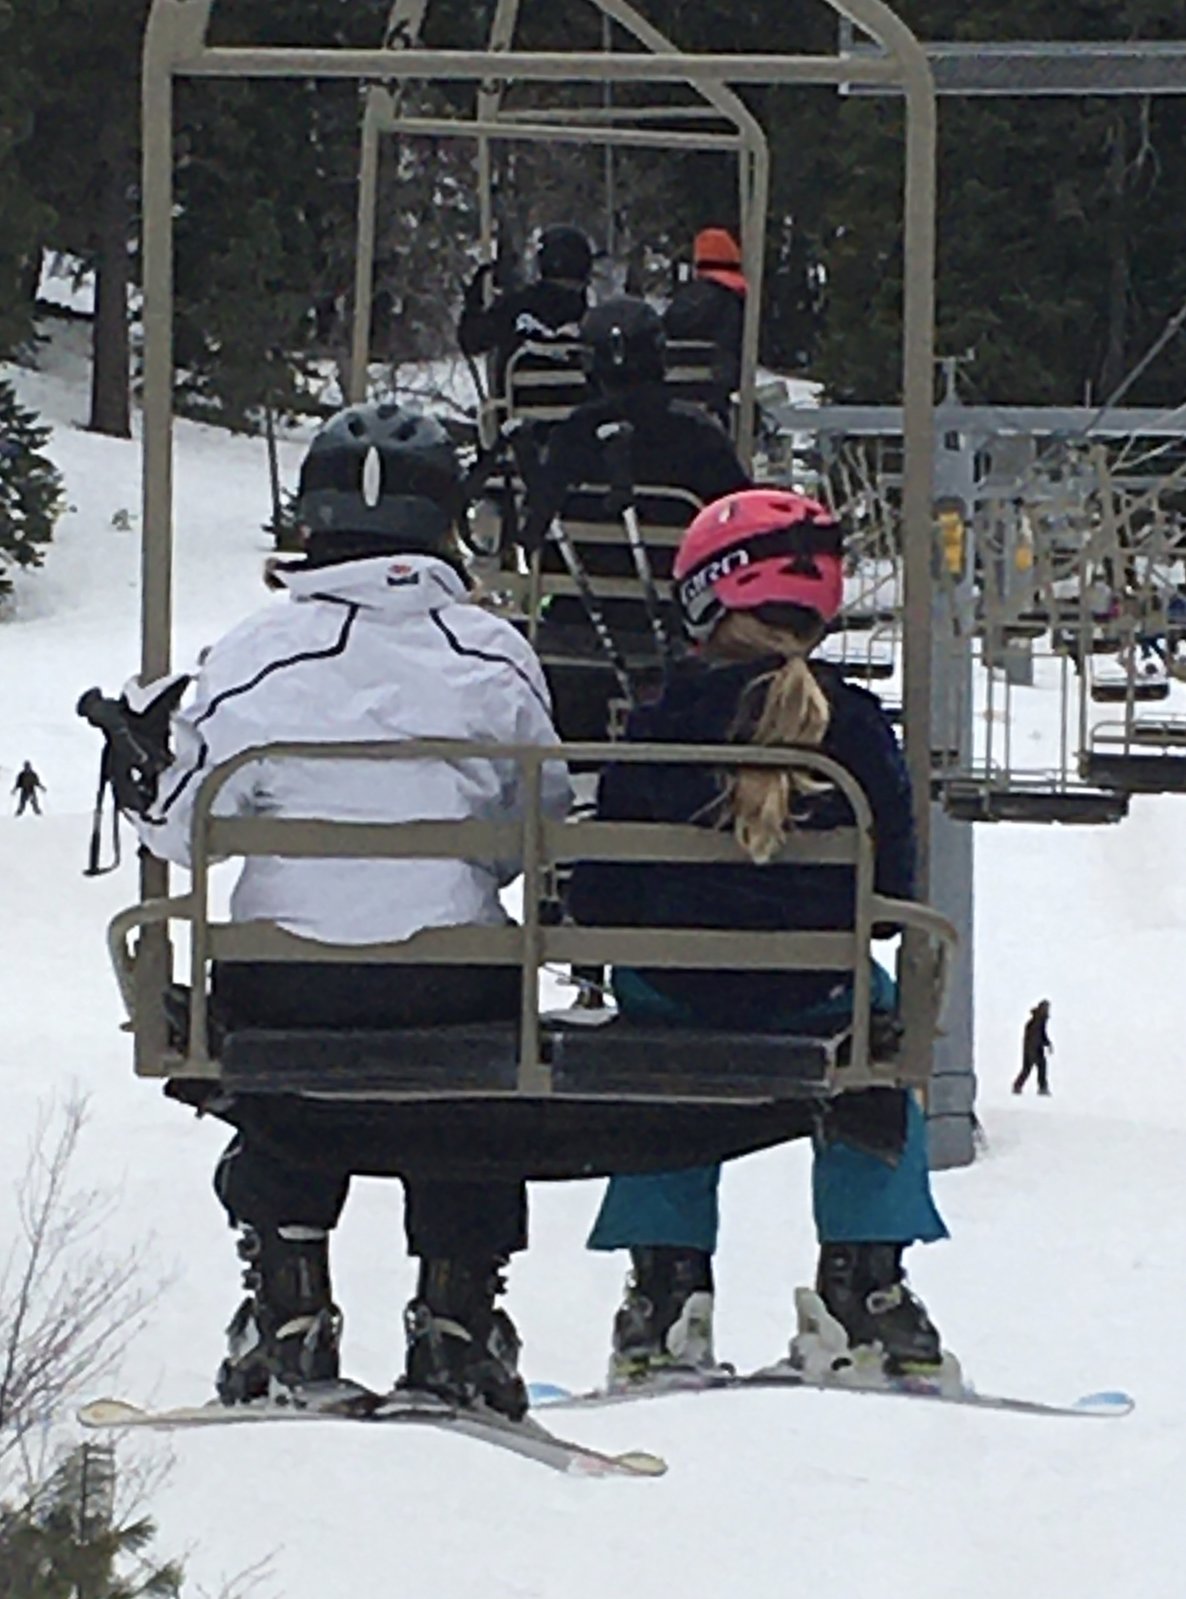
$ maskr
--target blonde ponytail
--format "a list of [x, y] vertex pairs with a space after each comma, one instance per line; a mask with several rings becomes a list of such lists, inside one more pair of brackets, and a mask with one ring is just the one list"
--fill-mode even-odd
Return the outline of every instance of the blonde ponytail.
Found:
[[[819, 636], [803, 639], [786, 629], [773, 627], [750, 614], [735, 611], [724, 619], [711, 638], [708, 652], [734, 658], [779, 654], [784, 662], [776, 671], [753, 682], [751, 692], [765, 690], [761, 708], [753, 727], [747, 705], [743, 702], [735, 732], [747, 730], [746, 741], [762, 747], [797, 745], [815, 748], [822, 744], [830, 721], [830, 703], [805, 659]], [[765, 768], [739, 768], [727, 784], [725, 810], [739, 844], [756, 864], [766, 864], [776, 856], [794, 825], [793, 812], [796, 801], [827, 786], [803, 772]]]

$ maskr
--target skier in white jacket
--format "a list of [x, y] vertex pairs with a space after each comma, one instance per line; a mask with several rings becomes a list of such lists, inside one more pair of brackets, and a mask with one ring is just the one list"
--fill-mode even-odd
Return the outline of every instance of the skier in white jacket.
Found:
[[[264, 742], [394, 740], [430, 737], [545, 744], [556, 742], [545, 678], [531, 648], [512, 626], [472, 603], [454, 535], [461, 509], [459, 464], [440, 424], [393, 404], [353, 406], [330, 420], [313, 441], [302, 469], [299, 514], [307, 530], [305, 559], [271, 569], [271, 582], [289, 595], [240, 624], [205, 653], [190, 704], [172, 717], [173, 759], [138, 827], [145, 845], [163, 858], [188, 865], [192, 811], [203, 773], [240, 750]], [[503, 922], [498, 890], [517, 873], [518, 863], [268, 858], [248, 859], [231, 899], [234, 920], [266, 919], [311, 942], [307, 963], [219, 963], [211, 978], [214, 1013], [240, 1027], [407, 1027], [515, 1017], [519, 1002], [518, 969], [318, 963], [315, 944], [400, 941], [430, 926]], [[284, 1393], [312, 1403], [319, 1383], [337, 1380], [341, 1319], [331, 1294], [327, 1244], [354, 1172], [367, 1169], [323, 1108], [295, 1097], [240, 1096], [215, 1108], [238, 1129], [219, 1165], [214, 1185], [240, 1235], [248, 1294], [232, 1320], [217, 1389], [225, 1404]], [[409, 1251], [421, 1259], [418, 1293], [408, 1310], [407, 1384], [465, 1404], [480, 1400], [517, 1417], [527, 1408], [514, 1326], [494, 1302], [507, 1256], [526, 1245], [526, 1207], [523, 1183], [436, 1181], [405, 1175]], [[217, 812], [375, 822], [420, 818], [507, 817], [524, 802], [514, 762], [261, 760], [239, 769], [216, 801]], [[545, 767], [544, 804], [554, 817], [568, 809], [568, 775], [558, 761]]]

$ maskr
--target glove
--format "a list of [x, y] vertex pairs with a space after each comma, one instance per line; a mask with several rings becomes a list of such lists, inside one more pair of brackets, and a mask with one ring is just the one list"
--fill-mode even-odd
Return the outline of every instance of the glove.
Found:
[[467, 310], [477, 310], [482, 308], [484, 296], [484, 285], [494, 272], [496, 263], [492, 261], [483, 263], [478, 267], [464, 290], [464, 304]]
[[612, 515], [620, 516], [635, 503], [632, 456], [633, 425], [624, 421], [602, 423], [596, 430], [596, 437], [601, 449], [610, 488], [607, 504]]
[[169, 739], [171, 720], [191, 679], [189, 674], [178, 672], [141, 684], [137, 678], [129, 679], [123, 689], [120, 702], [130, 731], [159, 762], [162, 771], [172, 758]]
[[120, 809], [143, 815], [155, 800], [160, 775], [170, 763], [169, 731], [171, 718], [190, 679], [188, 674], [174, 673], [145, 684], [130, 679], [118, 700], [105, 698], [97, 688], [87, 691], [77, 703], [78, 714], [103, 732], [107, 741], [105, 764]]

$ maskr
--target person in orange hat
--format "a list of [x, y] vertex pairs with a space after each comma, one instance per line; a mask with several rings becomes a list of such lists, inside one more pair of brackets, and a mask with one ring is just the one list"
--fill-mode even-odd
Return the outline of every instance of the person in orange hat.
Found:
[[738, 241], [727, 229], [714, 226], [701, 229], [695, 237], [693, 249], [694, 276], [676, 290], [664, 316], [665, 330], [669, 341], [704, 341], [716, 348], [713, 391], [705, 402], [727, 425], [732, 397], [739, 384], [744, 306], [747, 289]]

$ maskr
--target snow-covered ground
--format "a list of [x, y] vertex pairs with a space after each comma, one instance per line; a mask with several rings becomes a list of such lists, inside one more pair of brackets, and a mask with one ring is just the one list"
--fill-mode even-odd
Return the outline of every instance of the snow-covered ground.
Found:
[[[978, 1064], [990, 1153], [973, 1168], [936, 1179], [954, 1241], [915, 1253], [912, 1275], [948, 1340], [981, 1386], [1049, 1398], [1127, 1386], [1139, 1408], [1120, 1423], [1037, 1420], [842, 1395], [707, 1395], [580, 1416], [571, 1429], [598, 1446], [656, 1448], [672, 1462], [662, 1482], [572, 1482], [456, 1438], [336, 1425], [179, 1435], [172, 1474], [155, 1503], [165, 1550], [188, 1550], [191, 1577], [209, 1587], [271, 1554], [262, 1599], [604, 1599], [605, 1594], [832, 1595], [855, 1599], [1179, 1599], [1186, 1587], [1186, 1535], [1179, 1504], [1186, 1461], [1186, 1400], [1176, 1342], [1186, 1274], [1183, 1159], [1186, 1099], [1174, 996], [1186, 950], [1186, 875], [1177, 871], [1186, 809], [1173, 800], [1139, 800], [1120, 829], [987, 828], [978, 834]], [[51, 452], [66, 474], [71, 505], [43, 572], [21, 580], [14, 614], [0, 624], [0, 779], [9, 789], [22, 759], [31, 758], [49, 787], [44, 818], [0, 816], [0, 1172], [18, 1171], [41, 1102], [80, 1084], [93, 1097], [77, 1175], [117, 1196], [101, 1244], [115, 1254], [140, 1241], [165, 1288], [109, 1387], [130, 1397], [184, 1403], [206, 1395], [239, 1290], [234, 1249], [209, 1181], [226, 1130], [186, 1113], [134, 1078], [102, 942], [106, 917], [136, 896], [133, 866], [97, 880], [82, 877], [99, 750], [72, 710], [82, 688], [117, 688], [136, 664], [138, 449], [77, 430], [85, 394], [74, 358], [55, 348], [40, 374], [17, 374], [22, 394], [56, 424]], [[181, 662], [265, 596], [259, 581], [268, 485], [262, 445], [184, 423], [177, 431], [177, 657]], [[778, 1355], [790, 1330], [792, 1287], [813, 1269], [806, 1151], [793, 1147], [737, 1163], [726, 1173], [718, 1316], [721, 1353], [745, 1365]], [[621, 1263], [582, 1251], [599, 1185], [537, 1188], [532, 1250], [513, 1267], [511, 1307], [525, 1337], [528, 1376], [585, 1385], [601, 1372]], [[349, 1369], [376, 1384], [396, 1372], [413, 1267], [403, 1256], [399, 1187], [358, 1181], [334, 1247]], [[1053, 1000], [1053, 1099], [1009, 1095], [1024, 1014], [1043, 995]], [[1029, 717], [1058, 719], [1053, 689], [1038, 687]], [[12, 1196], [0, 1191], [0, 1242], [12, 1224]], [[133, 512], [131, 532], [111, 525], [121, 509]], [[284, 446], [290, 478], [300, 446]]]

